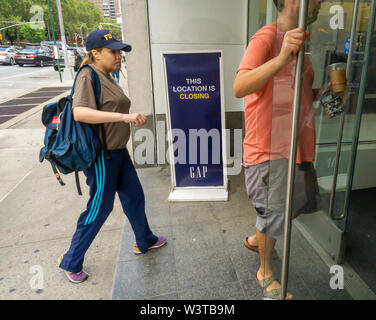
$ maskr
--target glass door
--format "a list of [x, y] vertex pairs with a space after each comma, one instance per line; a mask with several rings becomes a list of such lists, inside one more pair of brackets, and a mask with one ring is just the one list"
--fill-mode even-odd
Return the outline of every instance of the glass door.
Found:
[[[355, 1], [327, 1], [323, 2], [316, 22], [311, 25], [309, 29], [311, 34], [306, 54], [310, 56], [315, 72], [314, 88], [325, 88], [330, 80], [330, 66], [336, 65], [344, 68], [348, 83], [344, 92], [341, 96], [342, 102], [338, 106], [339, 110], [335, 110], [336, 106], [335, 97], [331, 96], [317, 100], [314, 106], [316, 134], [316, 152], [315, 165], [320, 193], [320, 209], [315, 215], [301, 215], [296, 221], [304, 227], [329, 255], [336, 264], [344, 262], [345, 242], [345, 234], [348, 218], [349, 202], [354, 180], [355, 161], [357, 156], [363, 156], [362, 151], [358, 150], [359, 144], [359, 138], [363, 109], [365, 103], [368, 72], [371, 60], [372, 37], [374, 37], [375, 1], [357, 0]], [[369, 170], [364, 170], [358, 175], [357, 184], [371, 183]]]
[[[261, 176], [269, 192], [262, 194], [267, 210], [256, 212], [266, 218], [262, 226], [269, 237], [277, 239], [276, 246], [282, 260], [273, 262], [277, 276], [281, 278], [282, 296], [286, 293], [285, 284], [297, 298], [316, 299], [347, 299], [352, 298], [344, 291], [334, 290], [330, 286], [331, 275], [328, 266], [343, 264], [345, 257], [346, 242], [351, 239], [347, 236], [354, 228], [358, 229], [359, 220], [353, 219], [352, 213], [358, 206], [351, 196], [355, 190], [370, 189], [376, 191], [376, 128], [375, 108], [376, 92], [374, 84], [376, 80], [375, 23], [375, 0], [336, 1], [332, 0], [283, 1], [275, 0], [249, 1], [252, 15], [257, 14], [259, 19], [249, 19], [249, 37], [256, 33], [267, 40], [274, 39], [274, 45], [260, 47], [259, 65], [280, 54], [286, 33], [302, 24], [301, 11], [295, 4], [307, 4], [306, 29], [310, 32], [305, 44], [304, 54], [279, 69], [263, 90], [272, 97], [261, 111], [263, 115], [257, 125], [270, 130], [269, 152], [257, 174]], [[278, 237], [281, 232], [280, 214], [293, 218], [298, 215], [291, 226], [285, 220], [283, 234], [291, 237]], [[322, 258], [313, 252], [312, 245]], [[342, 83], [343, 87], [334, 86]], [[296, 141], [290, 142], [296, 136]]]

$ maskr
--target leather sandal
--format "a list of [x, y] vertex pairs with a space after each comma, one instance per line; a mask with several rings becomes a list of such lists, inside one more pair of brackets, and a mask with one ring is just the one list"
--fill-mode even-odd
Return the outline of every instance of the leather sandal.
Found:
[[277, 300], [281, 300], [281, 288], [277, 289], [273, 289], [269, 291], [267, 291], [267, 289], [276, 279], [273, 275], [268, 278], [262, 279], [264, 280], [259, 280], [257, 277], [257, 273], [256, 271], [255, 278], [260, 287], [262, 288], [263, 292], [263, 296], [268, 298]]
[[[253, 251], [257, 253], [259, 253], [259, 251], [258, 246], [253, 246], [248, 243], [248, 237], [247, 237], [243, 240], [244, 246]], [[274, 248], [272, 254], [272, 259], [275, 260], [279, 259], [279, 257], [277, 252]]]

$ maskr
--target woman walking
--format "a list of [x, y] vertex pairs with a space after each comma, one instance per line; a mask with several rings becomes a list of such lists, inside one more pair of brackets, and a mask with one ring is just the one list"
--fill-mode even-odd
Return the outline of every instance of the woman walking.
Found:
[[109, 158], [102, 152], [93, 166], [84, 172], [90, 191], [90, 197], [86, 209], [79, 217], [76, 229], [69, 249], [59, 257], [60, 267], [71, 282], [78, 283], [85, 281], [89, 276], [83, 269], [84, 256], [95, 237], [111, 212], [113, 208], [115, 194], [117, 191], [123, 209], [131, 225], [135, 235], [134, 254], [146, 253], [148, 249], [158, 248], [166, 244], [166, 238], [162, 236], [158, 237], [153, 234], [149, 227], [145, 211], [145, 200], [143, 190], [126, 147], [130, 134], [130, 123], [142, 127], [146, 122], [146, 118], [140, 114], [128, 114], [131, 102], [111, 76], [111, 72], [119, 69], [121, 65], [121, 50], [129, 52], [132, 47], [117, 40], [116, 36], [109, 30], [95, 30], [87, 37], [86, 46], [89, 55], [82, 64], [90, 64], [97, 73], [101, 83], [101, 94], [100, 99], [101, 111], [97, 110], [97, 106], [92, 83], [91, 69], [87, 67], [81, 70], [75, 84], [72, 109], [75, 120], [91, 124], [104, 124], [104, 129]]

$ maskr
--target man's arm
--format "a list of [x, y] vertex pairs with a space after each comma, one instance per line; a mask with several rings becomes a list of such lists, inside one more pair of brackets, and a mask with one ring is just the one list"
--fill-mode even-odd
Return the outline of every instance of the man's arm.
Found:
[[251, 70], [240, 70], [235, 78], [233, 86], [234, 94], [237, 98], [241, 98], [258, 91], [263, 88], [270, 79], [281, 69], [293, 60], [302, 48], [305, 40], [308, 35], [302, 28], [297, 28], [286, 32], [279, 55], [258, 67]]
[[284, 67], [284, 65], [280, 58], [277, 56], [264, 64], [254, 69], [250, 70], [240, 70], [237, 75], [234, 82], [233, 87], [235, 97], [242, 98], [248, 95], [258, 91], [262, 89], [266, 84], [278, 71]]

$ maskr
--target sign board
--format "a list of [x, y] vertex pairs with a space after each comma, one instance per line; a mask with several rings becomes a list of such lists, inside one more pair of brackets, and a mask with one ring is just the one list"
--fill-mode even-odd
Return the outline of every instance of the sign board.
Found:
[[225, 119], [224, 109], [222, 51], [200, 52], [162, 52], [165, 81], [167, 108], [167, 119], [169, 150], [171, 169], [172, 189], [168, 201], [228, 201], [227, 180], [227, 171], [224, 162], [226, 154]]

